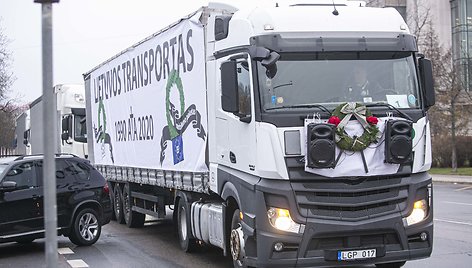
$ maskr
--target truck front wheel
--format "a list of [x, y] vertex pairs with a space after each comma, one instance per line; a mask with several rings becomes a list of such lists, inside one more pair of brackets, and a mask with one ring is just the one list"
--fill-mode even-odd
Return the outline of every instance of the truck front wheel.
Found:
[[240, 215], [240, 210], [236, 209], [233, 214], [231, 225], [230, 240], [230, 250], [231, 256], [233, 260], [233, 265], [235, 268], [244, 267], [248, 267], [244, 264], [245, 252], [244, 237], [241, 224]]
[[190, 237], [191, 228], [190, 227], [189, 211], [188, 204], [181, 198], [178, 203], [177, 216], [177, 228], [180, 246], [184, 252], [191, 252], [195, 250], [196, 244], [196, 240], [191, 238]]

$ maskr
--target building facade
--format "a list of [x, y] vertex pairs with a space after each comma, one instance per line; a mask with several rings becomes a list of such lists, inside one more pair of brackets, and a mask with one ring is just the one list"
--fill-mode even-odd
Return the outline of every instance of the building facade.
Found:
[[[392, 7], [398, 10], [407, 23], [412, 33], [417, 34], [419, 28], [421, 28], [424, 23], [425, 19], [429, 19], [438, 37], [439, 43], [444, 50], [451, 49], [452, 45], [451, 24], [451, 7], [449, 1], [451, 0], [372, 0], [366, 1], [367, 6], [384, 7]], [[458, 0], [462, 2], [466, 0]]]
[[472, 68], [471, 64], [472, 52], [472, 0], [451, 0], [450, 3], [451, 9], [452, 29], [453, 59], [455, 63], [460, 64], [461, 68], [463, 71], [462, 75], [468, 91], [472, 90]]

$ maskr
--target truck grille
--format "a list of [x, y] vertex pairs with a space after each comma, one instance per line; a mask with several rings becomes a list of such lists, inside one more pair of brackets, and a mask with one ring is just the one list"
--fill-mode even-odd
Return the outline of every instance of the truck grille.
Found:
[[[349, 221], [357, 221], [402, 211], [406, 209], [408, 194], [408, 184], [409, 180], [408, 176], [380, 176], [348, 178], [328, 178], [310, 174], [297, 180], [291, 175], [291, 183], [294, 190], [299, 211], [304, 217], [342, 220]], [[300, 175], [303, 172], [295, 172]]]

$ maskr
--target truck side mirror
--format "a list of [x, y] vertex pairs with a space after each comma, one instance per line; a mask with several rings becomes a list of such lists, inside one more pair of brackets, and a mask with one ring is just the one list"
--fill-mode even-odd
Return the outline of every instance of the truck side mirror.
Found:
[[29, 146], [28, 147], [29, 139], [29, 135], [30, 131], [29, 129], [27, 130], [23, 133], [23, 144], [27, 146], [28, 148]]
[[419, 58], [418, 62], [419, 64], [419, 70], [422, 86], [424, 98], [425, 106], [427, 110], [435, 104], [435, 97], [434, 84], [432, 70], [432, 64], [430, 60], [423, 58]]
[[235, 113], [239, 111], [239, 99], [238, 95], [237, 72], [237, 68], [236, 61], [228, 61], [221, 64], [221, 79], [222, 95], [221, 97], [222, 109], [227, 112]]
[[61, 135], [61, 139], [64, 141], [68, 141], [69, 137], [69, 133], [62, 133]]
[[62, 123], [62, 132], [69, 132], [69, 126], [70, 116], [65, 116], [64, 118], [63, 116]]
[[62, 131], [61, 138], [62, 140], [67, 142], [72, 136], [72, 117], [69, 115], [67, 115], [63, 117], [62, 122]]
[[261, 63], [266, 69], [266, 76], [271, 79], [274, 78], [277, 72], [277, 67], [276, 62], [279, 60], [280, 56], [279, 54], [275, 52], [271, 52], [267, 58], [262, 60]]

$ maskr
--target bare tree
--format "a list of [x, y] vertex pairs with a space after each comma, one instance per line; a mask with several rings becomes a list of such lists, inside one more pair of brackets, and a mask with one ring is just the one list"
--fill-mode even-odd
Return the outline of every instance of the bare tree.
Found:
[[0, 148], [12, 148], [13, 146], [15, 123], [15, 119], [19, 112], [19, 108], [15, 101], [15, 100], [9, 98], [10, 88], [14, 80], [13, 74], [9, 71], [11, 60], [11, 55], [7, 48], [8, 40], [0, 24], [0, 126]]
[[433, 144], [435, 136], [437, 141], [444, 142], [445, 137], [449, 137], [451, 149], [451, 165], [453, 172], [457, 172], [457, 136], [461, 134], [464, 135], [470, 120], [471, 112], [468, 108], [471, 107], [472, 99], [469, 92], [466, 91], [466, 86], [463, 73], [459, 65], [454, 63], [452, 59], [452, 52], [449, 50], [445, 52], [439, 44], [432, 22], [426, 19], [424, 24], [421, 24], [423, 29], [419, 32], [422, 42], [420, 45], [422, 53], [428, 58], [432, 60], [433, 66], [433, 76], [435, 80], [436, 98], [436, 106], [431, 109], [429, 113], [430, 114], [433, 138]]
[[[11, 55], [7, 48], [8, 40], [3, 31], [0, 23], [0, 103], [3, 103], [8, 97], [9, 89], [14, 79], [12, 74], [9, 70], [11, 61]], [[1, 24], [1, 19], [0, 22]]]

